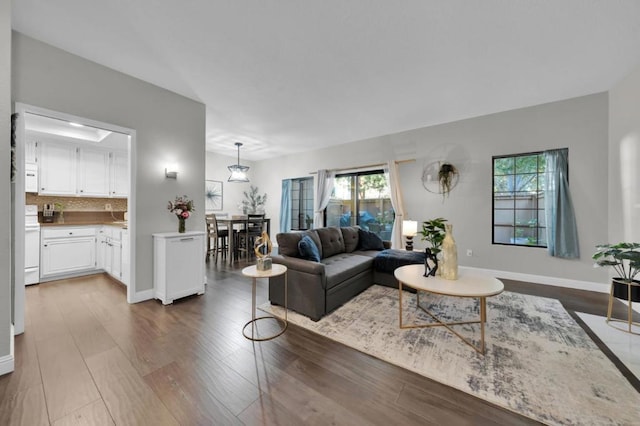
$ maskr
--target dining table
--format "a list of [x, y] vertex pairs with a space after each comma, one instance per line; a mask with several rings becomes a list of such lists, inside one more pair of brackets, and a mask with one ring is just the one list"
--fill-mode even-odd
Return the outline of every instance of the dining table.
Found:
[[[270, 235], [270, 218], [258, 219], [249, 219], [245, 216], [220, 217], [216, 216], [216, 220], [220, 228], [229, 230], [229, 246], [228, 248], [229, 252], [227, 257], [231, 265], [235, 260], [234, 256], [235, 250], [235, 238], [233, 238], [234, 230], [241, 232], [245, 230], [250, 223], [261, 223], [266, 224], [266, 232]], [[246, 256], [250, 256], [248, 252]]]

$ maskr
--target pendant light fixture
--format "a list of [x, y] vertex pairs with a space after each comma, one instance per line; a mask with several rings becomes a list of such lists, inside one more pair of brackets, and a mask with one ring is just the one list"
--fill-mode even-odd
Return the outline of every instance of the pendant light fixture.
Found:
[[250, 168], [247, 166], [240, 165], [239, 154], [240, 156], [240, 148], [243, 144], [239, 142], [234, 143], [237, 147], [238, 152], [237, 156], [238, 160], [237, 159], [237, 164], [229, 166], [227, 167], [231, 173], [230, 177], [228, 178], [228, 182], [250, 182], [247, 176], [247, 172]]

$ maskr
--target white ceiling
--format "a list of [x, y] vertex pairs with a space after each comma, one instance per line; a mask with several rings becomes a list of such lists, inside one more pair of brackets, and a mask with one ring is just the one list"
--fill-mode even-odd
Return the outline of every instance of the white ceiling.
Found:
[[67, 121], [30, 113], [25, 114], [25, 130], [35, 132], [54, 135], [93, 143], [97, 143], [101, 142], [113, 132], [106, 130]]
[[181, 1], [135, 0], [88, 1], [84, 0], [13, 0], [13, 29], [112, 68], [207, 104], [207, 150], [236, 156], [235, 140], [243, 143], [241, 158], [256, 160], [517, 108], [608, 90], [640, 62], [640, 0], [316, 0], [185, 0]]

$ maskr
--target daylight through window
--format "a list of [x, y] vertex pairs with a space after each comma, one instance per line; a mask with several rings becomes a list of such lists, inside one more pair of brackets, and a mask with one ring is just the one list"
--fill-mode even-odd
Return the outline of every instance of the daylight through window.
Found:
[[330, 201], [326, 209], [326, 226], [337, 226], [341, 227], [359, 225], [362, 229], [374, 232], [383, 240], [390, 240], [395, 215], [392, 207], [388, 183], [383, 170], [371, 171], [337, 175], [334, 181], [334, 190]]
[[545, 158], [542, 152], [493, 157], [493, 244], [499, 244], [541, 247], [546, 247], [545, 211], [544, 206]]

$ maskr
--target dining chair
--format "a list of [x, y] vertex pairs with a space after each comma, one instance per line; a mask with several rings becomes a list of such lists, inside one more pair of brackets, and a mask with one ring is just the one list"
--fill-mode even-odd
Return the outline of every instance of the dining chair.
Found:
[[[214, 257], [214, 263], [217, 263], [218, 255], [222, 253], [222, 258], [225, 259], [228, 251], [228, 247], [229, 229], [221, 229], [218, 224], [215, 214], [207, 214], [206, 218], [208, 236], [206, 261], [213, 252]], [[211, 246], [213, 241], [213, 247]]]
[[239, 241], [238, 246], [240, 251], [244, 252], [247, 260], [255, 253], [253, 249], [256, 238], [260, 237], [265, 227], [265, 214], [248, 214], [245, 223], [244, 229], [239, 234]]

